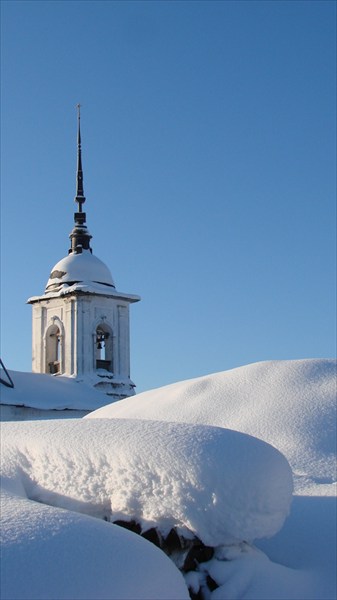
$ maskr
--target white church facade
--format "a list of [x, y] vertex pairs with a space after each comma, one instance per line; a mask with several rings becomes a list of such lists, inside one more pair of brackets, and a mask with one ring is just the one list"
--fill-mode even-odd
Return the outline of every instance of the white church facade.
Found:
[[82, 210], [85, 199], [83, 187], [82, 157], [80, 123], [80, 110], [78, 106], [77, 186], [75, 200], [78, 206], [74, 216], [74, 227], [70, 234], [70, 248], [67, 256], [63, 258], [53, 267], [43, 294], [29, 298], [28, 303], [32, 305], [32, 372], [57, 376], [61, 375], [77, 379], [93, 386], [117, 400], [134, 394], [134, 385], [130, 375], [130, 329], [129, 310], [130, 304], [140, 301], [138, 296], [117, 291], [114, 281], [107, 266], [92, 253], [91, 237], [86, 224], [86, 213]]

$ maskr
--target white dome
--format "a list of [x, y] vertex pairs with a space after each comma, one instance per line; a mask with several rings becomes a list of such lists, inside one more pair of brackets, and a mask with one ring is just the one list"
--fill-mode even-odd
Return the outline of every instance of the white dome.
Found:
[[53, 268], [46, 286], [46, 292], [51, 291], [56, 291], [64, 284], [72, 285], [81, 282], [90, 282], [102, 284], [111, 287], [115, 287], [110, 271], [106, 265], [101, 260], [96, 257], [88, 250], [83, 250], [82, 253], [72, 253], [59, 261]]

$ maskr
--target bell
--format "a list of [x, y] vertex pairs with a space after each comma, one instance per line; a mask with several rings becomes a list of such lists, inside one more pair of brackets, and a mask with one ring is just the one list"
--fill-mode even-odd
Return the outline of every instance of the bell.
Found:
[[97, 345], [97, 349], [101, 350], [102, 348], [102, 344], [99, 342]]

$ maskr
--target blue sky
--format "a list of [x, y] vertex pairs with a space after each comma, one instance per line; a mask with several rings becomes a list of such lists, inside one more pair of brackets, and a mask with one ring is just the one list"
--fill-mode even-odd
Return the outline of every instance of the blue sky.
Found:
[[82, 103], [82, 146], [87, 219], [94, 253], [109, 266], [119, 290], [139, 294], [143, 301], [131, 307], [131, 374], [139, 391], [261, 360], [333, 356], [335, 352], [335, 200], [336, 185], [335, 60], [335, 3], [330, 1], [256, 2], [199, 2], [2, 1], [1, 223], [2, 227], [2, 356], [9, 369], [31, 370], [31, 307], [24, 303], [29, 296], [42, 294], [53, 264], [67, 254], [73, 221], [76, 159], [76, 103]]

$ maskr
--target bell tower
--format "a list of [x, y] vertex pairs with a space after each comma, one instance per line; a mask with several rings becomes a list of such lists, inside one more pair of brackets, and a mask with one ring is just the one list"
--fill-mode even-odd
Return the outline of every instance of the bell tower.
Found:
[[32, 305], [32, 371], [38, 373], [45, 373], [55, 376], [62, 375], [75, 378], [79, 381], [86, 381], [117, 400], [134, 394], [135, 385], [130, 378], [130, 334], [129, 305], [140, 300], [138, 296], [117, 291], [109, 269], [104, 263], [93, 254], [90, 242], [92, 237], [87, 229], [86, 214], [82, 209], [86, 199], [84, 195], [83, 180], [80, 117], [80, 105], [78, 105], [76, 197], [77, 209], [74, 214], [74, 226], [70, 234], [70, 247], [67, 256], [63, 258], [53, 267], [43, 295], [29, 298], [28, 303]]

